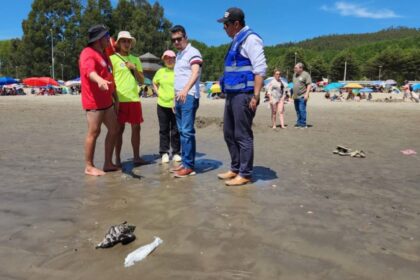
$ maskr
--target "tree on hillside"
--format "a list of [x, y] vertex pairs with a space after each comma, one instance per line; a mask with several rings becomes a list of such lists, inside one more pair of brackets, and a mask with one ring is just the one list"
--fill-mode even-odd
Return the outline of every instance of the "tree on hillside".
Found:
[[110, 28], [110, 34], [112, 34], [114, 30], [114, 25], [112, 15], [112, 8], [110, 0], [87, 0], [87, 4], [83, 9], [82, 20], [81, 18], [80, 28], [81, 40], [79, 43], [79, 48], [84, 47], [87, 43], [88, 33], [88, 29], [92, 26], [98, 24], [103, 24]]
[[305, 70], [309, 69], [306, 61], [305, 58], [305, 54], [303, 49], [299, 48], [292, 48], [287, 50], [284, 57], [284, 61], [283, 66], [289, 74], [287, 78], [290, 81], [293, 75], [293, 71], [295, 64], [295, 62], [298, 63], [300, 62], [304, 64]]
[[360, 76], [360, 68], [358, 62], [355, 57], [353, 53], [347, 51], [343, 51], [336, 56], [331, 63], [330, 70], [330, 76], [331, 80], [335, 81], [344, 79], [345, 65], [347, 63], [346, 80], [357, 80]]
[[51, 39], [55, 46], [55, 76], [59, 77], [61, 63], [67, 66], [66, 73], [67, 71], [69, 76], [76, 74], [75, 55], [74, 41], [79, 36], [78, 29], [80, 18], [80, 4], [79, 0], [34, 0], [31, 11], [27, 19], [23, 21], [22, 25], [23, 29], [23, 36], [17, 51], [19, 57], [14, 58], [18, 71], [20, 77], [35, 75], [51, 76]]
[[328, 66], [326, 62], [324, 61], [322, 57], [316, 57], [315, 59], [311, 60], [308, 64], [308, 69], [310, 70], [312, 79], [314, 82], [322, 80], [322, 78], [327, 78], [328, 76]]
[[393, 79], [401, 81], [404, 80], [405, 73], [402, 71], [405, 66], [406, 58], [402, 49], [398, 48], [390, 47], [375, 56], [367, 62], [364, 68], [364, 75], [371, 79], [379, 79], [379, 72], [381, 72], [380, 80]]
[[164, 16], [164, 8], [157, 2], [152, 5], [146, 0], [123, 0], [118, 3], [116, 8], [113, 12], [113, 16], [115, 27], [115, 38], [119, 30], [124, 30], [128, 31], [138, 40], [133, 52], [139, 55], [146, 52], [150, 52], [158, 56], [162, 54], [164, 50], [171, 47], [169, 30], [172, 24]]

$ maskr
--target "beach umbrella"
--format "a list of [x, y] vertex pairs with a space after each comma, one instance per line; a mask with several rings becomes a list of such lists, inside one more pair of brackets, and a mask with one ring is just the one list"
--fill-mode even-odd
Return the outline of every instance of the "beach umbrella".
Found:
[[335, 82], [337, 83], [332, 83], [327, 85], [327, 86], [324, 87], [324, 90], [327, 91], [336, 90], [343, 87], [343, 84], [341, 83]]
[[49, 77], [30, 77], [32, 78], [27, 78], [23, 80], [23, 83], [28, 86], [40, 87], [45, 86], [50, 86], [54, 85], [55, 86], [59, 86], [58, 82], [53, 79]]
[[385, 83], [387, 85], [396, 85], [397, 83], [395, 80], [389, 79], [390, 80], [386, 80]]
[[417, 84], [413, 85], [413, 90], [415, 91], [420, 90], [420, 84]]
[[221, 89], [220, 84], [216, 83], [217, 84], [213, 84], [210, 89], [212, 93], [221, 93]]
[[349, 83], [345, 85], [344, 88], [358, 89], [362, 89], [364, 87], [357, 83]]
[[365, 88], [360, 89], [360, 92], [368, 93], [373, 92], [373, 90], [369, 88], [365, 87]]
[[17, 80], [10, 77], [0, 77], [0, 85], [14, 84], [19, 82]]
[[270, 77], [264, 80], [264, 85], [267, 85], [272, 81], [273, 77]]
[[382, 81], [373, 81], [371, 84], [375, 86], [382, 86], [386, 84]]
[[77, 86], [81, 85], [81, 81], [79, 76], [78, 78], [76, 78], [72, 80], [67, 81], [63, 84], [68, 87]]

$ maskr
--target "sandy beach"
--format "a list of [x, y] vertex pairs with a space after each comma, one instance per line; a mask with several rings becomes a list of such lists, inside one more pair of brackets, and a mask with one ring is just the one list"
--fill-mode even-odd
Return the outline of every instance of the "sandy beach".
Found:
[[[153, 164], [133, 168], [131, 161], [130, 129], [126, 129], [123, 150], [123, 172], [110, 173], [100, 178], [84, 176], [83, 146], [86, 129], [85, 115], [81, 108], [79, 96], [10, 96], [0, 98], [0, 216], [0, 279], [236, 279], [358, 279], [420, 279], [420, 105], [408, 102], [331, 102], [324, 100], [322, 93], [314, 93], [309, 101], [308, 116], [309, 129], [294, 129], [295, 113], [291, 103], [286, 106], [286, 122], [290, 128], [271, 130], [270, 125], [270, 112], [265, 102], [260, 105], [254, 122], [255, 150], [254, 183], [241, 187], [226, 187], [215, 175], [229, 168], [229, 157], [221, 129], [224, 101], [202, 98], [198, 112], [196, 176], [174, 180], [168, 171], [170, 166], [158, 164], [158, 125], [156, 111], [156, 99], [143, 99], [144, 124], [142, 128], [141, 154]], [[124, 221], [136, 225], [137, 240], [128, 245], [118, 245], [109, 249], [95, 249], [110, 226]], [[153, 240], [154, 235], [162, 238], [164, 243], [143, 261], [124, 269], [124, 259], [128, 253]], [[364, 151], [368, 157], [361, 159], [335, 155], [331, 152], [339, 144]], [[99, 167], [103, 164], [104, 128], [98, 141], [95, 162]], [[399, 151], [414, 148], [418, 155], [406, 156]]]

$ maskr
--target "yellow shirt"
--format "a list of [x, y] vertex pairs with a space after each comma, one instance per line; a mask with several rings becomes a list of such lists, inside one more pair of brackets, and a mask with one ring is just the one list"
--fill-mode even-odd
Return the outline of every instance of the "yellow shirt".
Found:
[[142, 66], [140, 61], [138, 57], [132, 55], [126, 56], [119, 55], [113, 54], [110, 58], [113, 68], [113, 72], [118, 98], [120, 102], [140, 102], [139, 91], [139, 87], [137, 82], [130, 69], [126, 66], [125, 62], [130, 62], [134, 64], [139, 72], [142, 72]]
[[174, 100], [175, 96], [174, 85], [174, 70], [164, 67], [157, 71], [153, 79], [153, 83], [159, 86], [158, 89], [158, 100], [157, 102], [161, 107], [170, 108], [174, 107]]

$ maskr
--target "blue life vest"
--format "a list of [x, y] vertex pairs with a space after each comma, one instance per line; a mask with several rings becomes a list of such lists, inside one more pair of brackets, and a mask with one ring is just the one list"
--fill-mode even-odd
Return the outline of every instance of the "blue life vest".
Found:
[[223, 92], [228, 93], [248, 93], [254, 91], [254, 79], [253, 68], [250, 60], [240, 54], [240, 47], [249, 35], [253, 34], [258, 36], [255, 32], [248, 28], [247, 30], [240, 32], [234, 40], [231, 45], [228, 52], [225, 57], [224, 70], [224, 74], [220, 81], [221, 86]]

